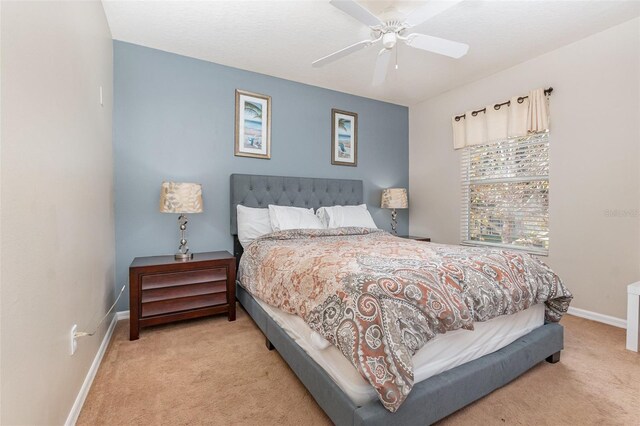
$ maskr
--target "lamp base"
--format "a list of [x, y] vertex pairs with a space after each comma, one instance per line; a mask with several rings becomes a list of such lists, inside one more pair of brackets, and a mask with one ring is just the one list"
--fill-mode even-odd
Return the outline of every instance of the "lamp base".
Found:
[[182, 261], [187, 261], [193, 259], [193, 253], [190, 253], [187, 245], [187, 241], [185, 237], [186, 226], [188, 222], [186, 217], [184, 214], [180, 214], [178, 221], [181, 237], [180, 241], [179, 250], [174, 256], [175, 260]]
[[391, 225], [392, 231], [392, 235], [396, 236], [398, 235], [397, 230], [397, 212], [395, 208], [393, 209], [392, 210], [391, 216], [392, 220]]
[[187, 253], [183, 253], [179, 252], [174, 255], [175, 260], [186, 261], [191, 260], [193, 257], [193, 253], [189, 252]]

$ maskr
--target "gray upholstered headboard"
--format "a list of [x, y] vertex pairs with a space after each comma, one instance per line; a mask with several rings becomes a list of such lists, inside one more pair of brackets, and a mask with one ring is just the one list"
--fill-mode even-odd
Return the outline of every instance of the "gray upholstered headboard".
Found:
[[266, 208], [270, 204], [289, 206], [312, 208], [316, 209], [323, 206], [344, 205], [358, 205], [363, 203], [363, 181], [357, 180], [291, 177], [239, 174], [232, 174], [230, 180], [230, 188], [231, 200], [230, 204], [231, 230], [231, 235], [237, 235], [237, 204], [249, 207]]

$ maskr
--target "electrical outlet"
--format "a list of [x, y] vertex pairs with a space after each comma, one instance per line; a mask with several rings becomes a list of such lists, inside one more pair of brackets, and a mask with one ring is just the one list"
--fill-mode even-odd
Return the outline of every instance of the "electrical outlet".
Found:
[[70, 354], [73, 355], [75, 354], [77, 347], [77, 339], [76, 335], [77, 329], [77, 324], [74, 324], [71, 329], [70, 336], [70, 343], [71, 345], [70, 350]]

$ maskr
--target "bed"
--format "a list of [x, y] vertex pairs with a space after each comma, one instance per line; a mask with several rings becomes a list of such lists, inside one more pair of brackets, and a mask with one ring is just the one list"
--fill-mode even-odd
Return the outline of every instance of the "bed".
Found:
[[[304, 331], [296, 334], [294, 320], [278, 314], [278, 310], [255, 298], [239, 283], [237, 290], [238, 300], [266, 337], [268, 347], [274, 347], [295, 373], [334, 423], [339, 425], [430, 424], [452, 413], [511, 381], [541, 361], [557, 362], [563, 346], [563, 327], [556, 323], [537, 323], [531, 318], [525, 318], [519, 335], [507, 344], [501, 344], [497, 350], [486, 349], [487, 353], [467, 362], [462, 358], [454, 368], [443, 366], [421, 381], [416, 369], [416, 383], [396, 413], [389, 412], [378, 400], [360, 391], [360, 396], [338, 379], [342, 374], [336, 372], [300, 338]], [[231, 178], [231, 232], [234, 237], [234, 249], [237, 260], [241, 258], [243, 251], [237, 237], [236, 205], [240, 204], [249, 207], [266, 207], [270, 204], [316, 208], [335, 205], [355, 205], [363, 203], [363, 183], [357, 180], [324, 179], [233, 174]]]

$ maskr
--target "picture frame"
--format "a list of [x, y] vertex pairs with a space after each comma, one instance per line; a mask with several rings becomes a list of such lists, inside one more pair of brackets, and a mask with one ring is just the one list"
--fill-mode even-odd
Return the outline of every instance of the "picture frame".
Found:
[[235, 156], [247, 157], [265, 159], [271, 159], [271, 96], [236, 89], [235, 94]]
[[358, 114], [333, 108], [331, 111], [331, 165], [353, 166], [357, 166], [358, 120]]

